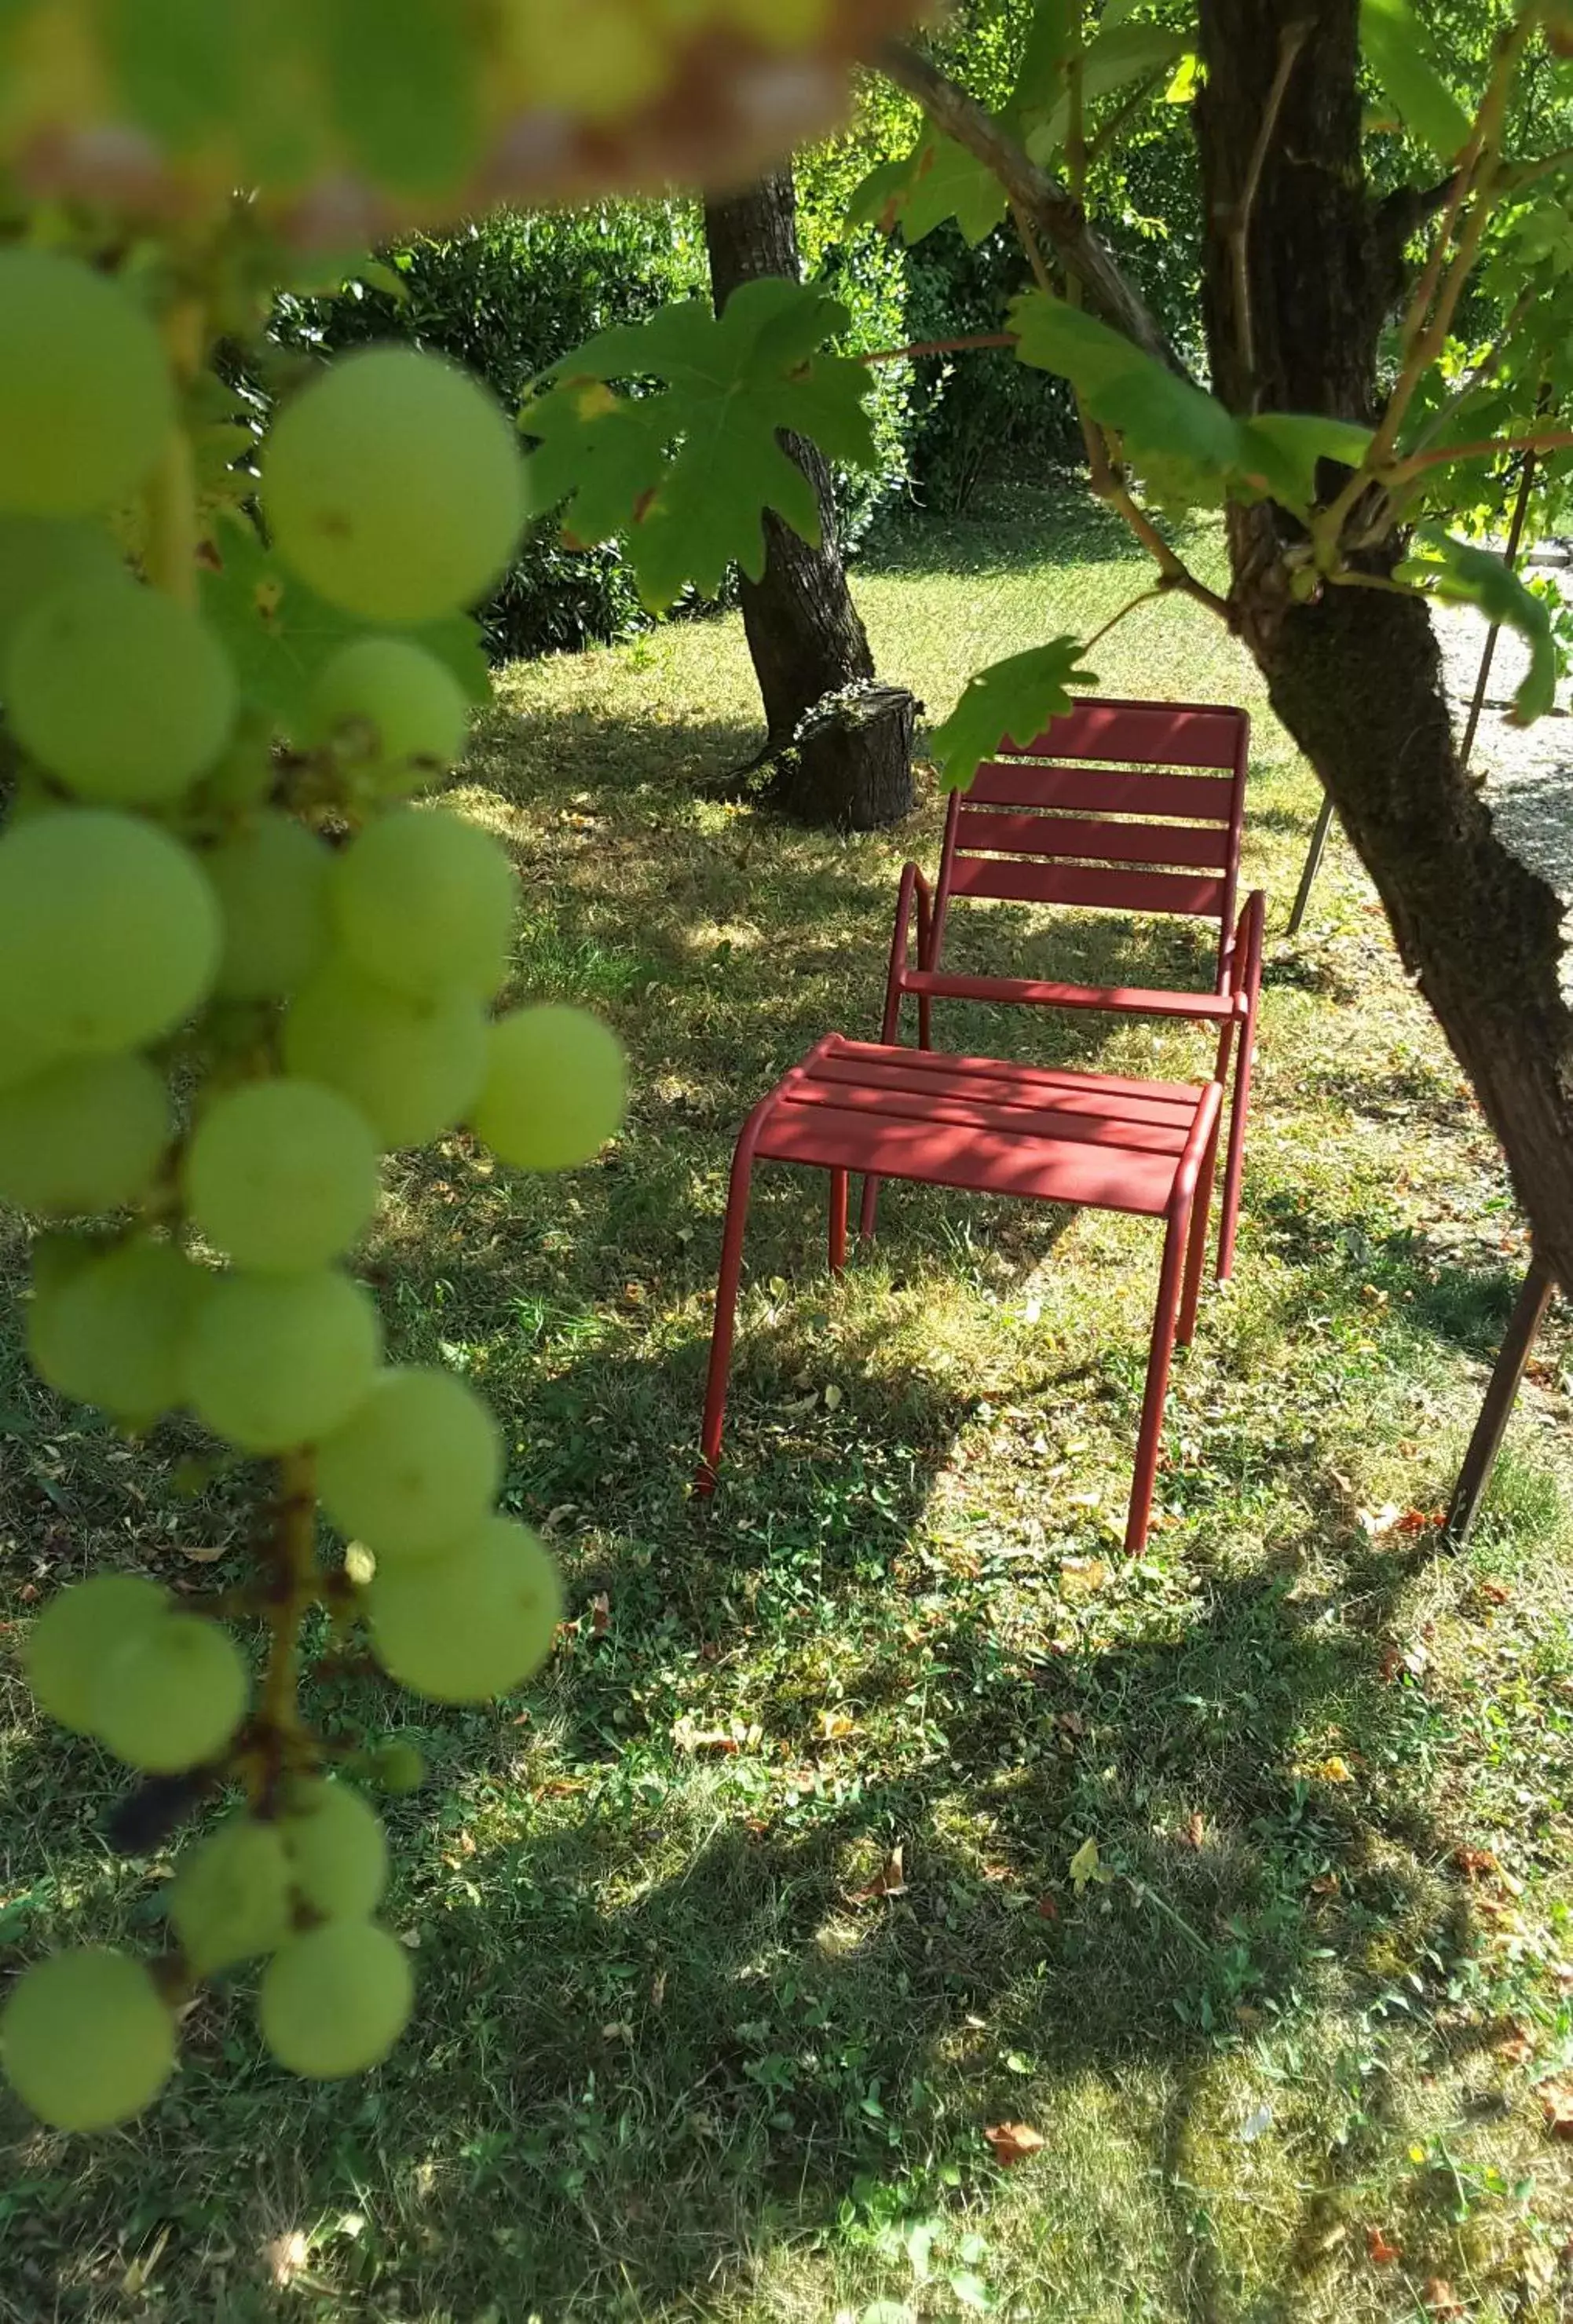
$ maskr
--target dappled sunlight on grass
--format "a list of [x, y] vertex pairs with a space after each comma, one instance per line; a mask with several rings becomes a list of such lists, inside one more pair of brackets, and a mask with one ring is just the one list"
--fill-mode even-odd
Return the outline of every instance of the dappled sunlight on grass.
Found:
[[[202, 1998], [174, 2093], [133, 2136], [78, 2147], [18, 2132], [0, 2213], [0, 2319], [386, 2317], [458, 2324], [827, 2324], [842, 2315], [951, 2324], [977, 2293], [1016, 2324], [1398, 2324], [1436, 2276], [1480, 2319], [1559, 2315], [1573, 2194], [1533, 2087], [1571, 2056], [1573, 1639], [1565, 1326], [1547, 1331], [1472, 1554], [1439, 1559], [1425, 1521], [1442, 1502], [1526, 1253], [1499, 1159], [1337, 840], [1300, 942], [1280, 936], [1316, 799], [1235, 645], [1193, 606], [1145, 605], [1096, 650], [1104, 690], [1245, 700], [1257, 720], [1245, 870], [1272, 892], [1262, 1049], [1236, 1282], [1206, 1289], [1196, 1345], [1177, 1362], [1151, 1550], [1131, 1564], [1118, 1552], [1160, 1252], [1153, 1223], [887, 1185], [877, 1247], [828, 1279], [823, 1178], [765, 1165], [756, 1179], [722, 1489], [707, 1510], [689, 1492], [731, 1139], [751, 1103], [822, 1030], [874, 1031], [900, 862], [936, 856], [941, 802], [868, 840], [800, 832], [703, 794], [757, 745], [757, 702], [736, 618], [675, 622], [621, 650], [509, 670], [479, 726], [458, 801], [506, 840], [524, 882], [514, 982], [602, 1009], [628, 1041], [634, 1077], [628, 1135], [567, 1183], [510, 1176], [458, 1136], [398, 1163], [370, 1263], [397, 1355], [458, 1365], [494, 1399], [508, 1440], [507, 1505], [551, 1533], [572, 1616], [541, 1683], [500, 1709], [441, 1714], [347, 1670], [319, 1682], [324, 1723], [347, 1748], [395, 1723], [433, 1762], [431, 1786], [389, 1810], [398, 1843], [393, 1915], [421, 1972], [421, 2015], [393, 2061], [362, 2084], [289, 2084], [259, 2060], [244, 1977]], [[182, 1478], [183, 1430], [136, 1448], [60, 1407], [23, 1372], [14, 1313], [0, 1344], [0, 1536], [13, 1618], [64, 1573], [107, 1558], [206, 1591], [237, 1572], [252, 1477]], [[942, 715], [977, 662], [1105, 619], [1144, 584], [1114, 534], [1034, 507], [905, 534], [857, 577], [882, 667]], [[91, 1748], [39, 1737], [19, 1681], [0, 1720], [11, 1805], [0, 1928], [19, 1959], [72, 1925], [156, 1943], [167, 1862], [110, 1858], [93, 1821], [114, 1776]], [[954, 964], [1208, 983], [1194, 930], [975, 906], [952, 921]], [[937, 1018], [946, 1045], [1177, 1079], [1207, 1068], [1210, 1045], [1182, 1028], [952, 1008]], [[1004, 2122], [1035, 2127], [1042, 2148], [1003, 2170], [982, 2134]]]

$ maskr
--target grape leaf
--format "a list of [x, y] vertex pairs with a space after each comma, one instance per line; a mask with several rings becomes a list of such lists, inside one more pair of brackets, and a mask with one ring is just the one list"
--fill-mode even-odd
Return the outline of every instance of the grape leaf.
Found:
[[1124, 437], [1133, 461], [1164, 497], [1192, 503], [1215, 503], [1225, 498], [1229, 484], [1244, 475], [1246, 454], [1240, 424], [1218, 401], [1167, 369], [1099, 319], [1036, 290], [1017, 300], [1011, 313], [1021, 361], [1069, 377], [1095, 417]]
[[1029, 29], [1014, 87], [1005, 117], [1022, 136], [1051, 114], [1064, 93], [1064, 71], [1078, 35], [1069, 0], [1040, 0]]
[[1381, 87], [1406, 129], [1443, 163], [1452, 161], [1469, 140], [1472, 123], [1438, 71], [1423, 32], [1408, 0], [1361, 0], [1361, 38], [1365, 57]]
[[[1087, 47], [1082, 66], [1082, 99], [1085, 106], [1135, 80], [1170, 71], [1193, 44], [1187, 34], [1149, 23], [1134, 22], [1106, 25]], [[1050, 164], [1064, 143], [1069, 128], [1069, 97], [1064, 95], [1026, 138], [1027, 152], [1041, 165]]]
[[1271, 498], [1304, 517], [1317, 500], [1317, 466], [1326, 458], [1355, 469], [1363, 461], [1373, 438], [1373, 430], [1356, 424], [1321, 415], [1271, 412], [1239, 425], [1247, 481], [1259, 482]]
[[1017, 300], [1011, 313], [1020, 360], [1069, 378], [1095, 418], [1119, 434], [1133, 464], [1166, 501], [1215, 505], [1234, 491], [1249, 497], [1264, 493], [1303, 515], [1314, 501], [1316, 464], [1324, 457], [1356, 466], [1370, 444], [1370, 431], [1343, 420], [1311, 414], [1268, 413], [1245, 422], [1208, 394], [1167, 369], [1100, 319], [1036, 290]]
[[1494, 622], [1515, 629], [1529, 645], [1530, 665], [1516, 694], [1509, 722], [1522, 727], [1553, 708], [1558, 666], [1549, 607], [1495, 554], [1448, 534], [1440, 526], [1428, 525], [1420, 529], [1413, 545], [1421, 554], [1413, 554], [1396, 568], [1395, 578], [1425, 586], [1430, 594], [1447, 602], [1473, 604]]
[[856, 187], [847, 212], [851, 225], [875, 224], [889, 234], [900, 227], [908, 246], [919, 243], [948, 219], [954, 218], [969, 246], [976, 247], [1003, 221], [1008, 206], [1006, 192], [995, 174], [958, 143], [930, 129], [904, 159], [879, 165]]
[[1006, 740], [1030, 744], [1050, 724], [1073, 707], [1070, 685], [1096, 685], [1095, 674], [1077, 667], [1082, 649], [1078, 640], [1066, 636], [999, 662], [973, 676], [948, 718], [930, 736], [930, 747], [948, 789], [967, 788], [982, 763]]
[[[244, 702], [269, 715], [282, 733], [297, 739], [303, 730], [310, 689], [324, 661], [338, 649], [365, 632], [365, 624], [331, 606], [275, 561], [248, 519], [236, 515], [221, 521], [217, 537], [217, 565], [202, 575], [202, 613], [226, 643]], [[423, 647], [451, 670], [472, 703], [487, 700], [492, 687], [477, 625], [469, 616], [458, 615], [400, 630], [400, 637]]]
[[[771, 508], [810, 544], [819, 541], [819, 508], [809, 477], [782, 446], [779, 431], [795, 429], [812, 439], [829, 458], [852, 466], [878, 465], [865, 399], [872, 384], [866, 365], [823, 353], [824, 340], [847, 326], [846, 309], [821, 290], [773, 277], [741, 287], [718, 321], [701, 300], [663, 308], [643, 324], [614, 327], [560, 361], [538, 383], [520, 413], [520, 429], [537, 444], [526, 459], [527, 488], [537, 511], [565, 503], [564, 537], [583, 544], [623, 536], [642, 599], [654, 610], [671, 605], [688, 584], [714, 595], [734, 560], [754, 579], [764, 570], [763, 512]], [[606, 383], [617, 378], [665, 383], [643, 393], [617, 394]]]

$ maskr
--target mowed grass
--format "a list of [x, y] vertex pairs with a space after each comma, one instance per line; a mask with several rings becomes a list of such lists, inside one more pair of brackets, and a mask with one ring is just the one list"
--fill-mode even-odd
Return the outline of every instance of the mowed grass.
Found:
[[[1300, 941], [1282, 935], [1316, 797], [1232, 641], [1189, 604], [1146, 605], [1096, 650], [1105, 690], [1245, 701], [1258, 715], [1246, 870], [1272, 893], [1266, 1005], [1236, 1283], [1208, 1290], [1196, 1346], [1177, 1368], [1152, 1546], [1133, 1565], [1118, 1551], [1158, 1259], [1152, 1225], [890, 1187], [876, 1252], [826, 1280], [822, 1178], [765, 1167], [757, 1183], [723, 1489], [709, 1510], [689, 1493], [730, 1142], [747, 1107], [823, 1029], [875, 1030], [899, 862], [935, 854], [940, 805], [876, 839], [808, 835], [703, 795], [754, 742], [753, 685], [736, 618], [672, 626], [621, 650], [510, 671], [472, 754], [461, 801], [513, 846], [525, 883], [517, 987], [602, 1008], [628, 1041], [635, 1090], [629, 1133], [602, 1164], [560, 1183], [510, 1178], [458, 1140], [402, 1165], [373, 1264], [398, 1355], [449, 1362], [486, 1388], [509, 1430], [509, 1506], [551, 1532], [568, 1572], [572, 1618], [542, 1680], [497, 1710], [440, 1715], [352, 1669], [318, 1681], [316, 1711], [345, 1746], [403, 1728], [430, 1754], [431, 1785], [390, 1810], [398, 1864], [389, 1913], [420, 1968], [421, 2015], [388, 2066], [343, 2088], [292, 2083], [259, 2054], [245, 1976], [197, 2004], [172, 2091], [125, 2134], [64, 2142], [4, 2111], [0, 2316], [7, 2319], [402, 2319], [402, 2324], [947, 2324], [984, 2311], [1024, 2324], [1558, 2318], [1573, 2311], [1571, 2154], [1546, 2122], [1573, 2055], [1573, 1631], [1563, 1329], [1547, 1332], [1472, 1552], [1443, 1556], [1424, 1521], [1443, 1503], [1526, 1257], [1502, 1165], [1344, 847], [1336, 844]], [[40, 1593], [109, 1562], [202, 1592], [242, 1572], [254, 1476], [193, 1477], [183, 1430], [133, 1446], [49, 1400], [20, 1367], [14, 1303], [0, 1354], [0, 1545], [13, 1648]], [[1087, 634], [1145, 582], [1118, 536], [1041, 500], [958, 526], [913, 529], [857, 579], [882, 667], [943, 714], [971, 669], [1065, 629]], [[95, 1751], [41, 1729], [14, 1675], [3, 1705], [6, 1812], [0, 1927], [8, 1968], [66, 1936], [158, 1943], [168, 1858], [113, 1857], [98, 1820], [124, 1778]], [[977, 907], [955, 916], [954, 961], [1161, 982], [1193, 958], [1184, 934]], [[942, 1039], [1128, 1072], [1188, 1074], [1207, 1061], [1190, 1036], [951, 1009]], [[1092, 1839], [1100, 1877], [1070, 1875]]]

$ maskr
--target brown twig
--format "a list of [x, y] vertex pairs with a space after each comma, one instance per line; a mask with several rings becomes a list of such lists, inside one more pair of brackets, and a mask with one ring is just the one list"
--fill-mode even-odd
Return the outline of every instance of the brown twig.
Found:
[[1400, 483], [1433, 467], [1468, 460], [1495, 458], [1515, 451], [1543, 452], [1573, 448], [1573, 429], [1558, 428], [1501, 438], [1480, 440], [1411, 455], [1386, 472], [1388, 480]]
[[300, 1629], [302, 1616], [319, 1593], [315, 1546], [317, 1499], [314, 1454], [308, 1451], [287, 1455], [280, 1462], [274, 1523], [269, 1551], [272, 1571], [265, 1615], [269, 1634], [268, 1658], [254, 1729], [260, 1742], [261, 1780], [264, 1795], [276, 1781], [301, 1724], [298, 1702]]
[[1242, 367], [1243, 385], [1252, 410], [1257, 406], [1256, 364], [1249, 268], [1249, 236], [1265, 163], [1295, 64], [1311, 30], [1309, 19], [1285, 25], [1281, 34], [1279, 61], [1267, 95], [1229, 235], [1235, 288], [1236, 347]]
[[953, 338], [914, 343], [899, 348], [864, 353], [856, 359], [868, 365], [915, 360], [959, 353], [1014, 347], [1018, 343], [1017, 334], [1006, 332], [977, 334]]
[[1083, 657], [1088, 654], [1116, 627], [1140, 606], [1167, 595], [1174, 585], [1165, 579], [1161, 580], [1137, 595], [1097, 629], [1083, 644], [1080, 650]]

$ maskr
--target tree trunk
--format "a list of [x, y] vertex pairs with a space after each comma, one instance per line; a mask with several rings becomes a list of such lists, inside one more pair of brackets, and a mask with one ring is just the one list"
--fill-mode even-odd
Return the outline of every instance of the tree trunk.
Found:
[[[1411, 597], [1359, 586], [1330, 586], [1310, 605], [1289, 600], [1277, 555], [1299, 528], [1283, 512], [1265, 506], [1230, 511], [1233, 617], [1266, 678], [1273, 707], [1315, 768], [1384, 902], [1402, 956], [1435, 1011], [1502, 1144], [1541, 1253], [1564, 1285], [1573, 1286], [1573, 1012], [1561, 985], [1562, 899], [1496, 836], [1479, 787], [1461, 767], [1428, 608]], [[1364, 181], [1357, 89], [1358, 0], [1304, 0], [1292, 21], [1308, 23], [1262, 171], [1247, 245], [1248, 323], [1243, 327], [1231, 237], [1276, 70], [1286, 14], [1281, 0], [1201, 0], [1205, 90], [1196, 107], [1208, 215], [1207, 311], [1214, 382], [1232, 407], [1299, 410], [1369, 421], [1377, 407], [1377, 337], [1398, 287], [1398, 256], [1406, 221], [1395, 207], [1374, 204]], [[1368, 560], [1378, 581], [1399, 553], [1394, 540]]]
[[[896, 689], [880, 689], [887, 702], [852, 700], [856, 715], [842, 716], [827, 708], [798, 739], [805, 720], [831, 696], [874, 687], [875, 664], [847, 586], [839, 551], [831, 473], [818, 447], [788, 432], [782, 445], [812, 483], [820, 511], [822, 543], [814, 549], [770, 511], [765, 513], [766, 564], [762, 580], [740, 584], [745, 627], [764, 706], [768, 735], [758, 764], [774, 761], [768, 794], [776, 804], [804, 820], [864, 830], [897, 820], [915, 804], [911, 761], [914, 704]], [[736, 196], [706, 203], [705, 224], [717, 312], [740, 285], [769, 275], [800, 279], [794, 184], [789, 166]]]

